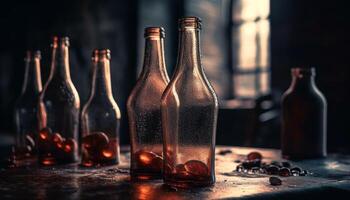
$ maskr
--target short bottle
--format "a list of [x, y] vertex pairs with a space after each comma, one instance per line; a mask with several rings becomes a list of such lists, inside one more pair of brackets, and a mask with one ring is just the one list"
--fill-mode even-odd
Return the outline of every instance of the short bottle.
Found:
[[284, 94], [282, 98], [282, 154], [285, 159], [298, 159], [319, 158], [327, 156], [326, 147], [327, 102], [325, 98], [321, 92], [320, 92], [315, 83], [315, 68], [291, 68], [292, 80], [290, 87]]
[[175, 72], [162, 97], [161, 102], [162, 123], [164, 143], [164, 174], [163, 176], [165, 184], [177, 187], [199, 187], [212, 185], [215, 181], [215, 140], [218, 109], [218, 102], [217, 97], [212, 87], [206, 77], [203, 68], [201, 64], [199, 36], [201, 27], [201, 22], [199, 18], [193, 17], [188, 17], [179, 20], [179, 48], [176, 68]]
[[113, 97], [112, 91], [110, 69], [110, 50], [106, 49], [99, 50], [94, 50], [92, 58], [93, 68], [92, 84], [90, 96], [83, 108], [81, 117], [82, 123], [82, 145], [81, 143], [82, 156], [81, 165], [86, 167], [110, 165], [119, 163], [119, 130], [121, 114], [118, 106]]
[[163, 159], [163, 151], [160, 103], [161, 97], [169, 81], [164, 60], [164, 29], [160, 27], [149, 27], [145, 29], [145, 48], [143, 68], [135, 86], [129, 96], [127, 103], [127, 107], [130, 131], [131, 151], [131, 165], [130, 169], [131, 177], [136, 180], [153, 179], [162, 177]]
[[78, 159], [79, 117], [80, 101], [78, 93], [70, 77], [69, 58], [69, 39], [66, 37], [59, 38], [54, 36], [52, 46], [52, 57], [50, 74], [48, 79], [40, 96], [39, 103], [39, 114], [38, 112], [40, 130], [38, 138], [38, 158], [40, 164], [47, 165], [70, 163], [76, 162]]
[[15, 138], [16, 146], [16, 154], [17, 158], [33, 157], [36, 153], [37, 147], [38, 124], [38, 120], [37, 116], [38, 110], [37, 104], [38, 104], [39, 95], [42, 89], [41, 75], [40, 68], [40, 64], [41, 56], [40, 51], [27, 51], [25, 59], [25, 69], [24, 80], [21, 94], [16, 103], [15, 108], [15, 114], [16, 134]]

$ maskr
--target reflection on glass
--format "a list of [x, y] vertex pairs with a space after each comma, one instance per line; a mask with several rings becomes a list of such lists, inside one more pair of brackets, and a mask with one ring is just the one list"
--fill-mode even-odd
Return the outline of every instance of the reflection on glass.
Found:
[[130, 187], [132, 196], [131, 199], [144, 200], [152, 199], [156, 199], [173, 200], [179, 200], [184, 199], [181, 193], [173, 192], [171, 192], [165, 187], [161, 184], [139, 183], [135, 183]]
[[143, 200], [150, 199], [155, 197], [155, 190], [154, 186], [153, 186], [149, 184], [145, 184], [141, 183], [142, 184], [136, 184], [135, 183], [133, 192], [134, 196], [134, 199], [138, 199]]

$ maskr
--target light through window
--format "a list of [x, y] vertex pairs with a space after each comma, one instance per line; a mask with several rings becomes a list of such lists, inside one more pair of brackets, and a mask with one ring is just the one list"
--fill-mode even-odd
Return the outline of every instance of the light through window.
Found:
[[231, 52], [232, 54], [231, 59], [233, 75], [234, 94], [235, 98], [254, 98], [269, 93], [270, 89], [270, 49], [269, 45], [270, 29], [269, 15], [270, 11], [270, 0], [232, 0], [232, 14], [231, 33], [232, 37]]

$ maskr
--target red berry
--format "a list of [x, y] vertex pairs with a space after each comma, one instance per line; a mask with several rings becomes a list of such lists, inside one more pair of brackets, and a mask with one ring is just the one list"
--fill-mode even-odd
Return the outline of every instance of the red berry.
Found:
[[189, 160], [191, 161], [187, 161], [184, 165], [184, 167], [188, 173], [189, 173], [196, 176], [208, 176], [209, 174], [209, 170], [207, 166], [207, 165], [200, 161], [196, 160]]

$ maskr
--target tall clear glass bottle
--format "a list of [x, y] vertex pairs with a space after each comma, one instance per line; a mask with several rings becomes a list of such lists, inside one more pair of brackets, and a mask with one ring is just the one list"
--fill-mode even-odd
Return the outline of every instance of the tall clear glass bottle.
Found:
[[292, 81], [289, 88], [282, 97], [282, 154], [284, 158], [291, 159], [301, 159], [325, 157], [327, 155], [326, 148], [327, 101], [315, 84], [315, 68], [292, 68], [291, 72], [292, 76]]
[[81, 164], [86, 167], [95, 166], [115, 164], [119, 164], [119, 130], [121, 114], [118, 106], [113, 97], [112, 91], [110, 69], [110, 50], [106, 49], [94, 50], [92, 58], [93, 66], [93, 73], [91, 93], [87, 103], [84, 105], [81, 118], [82, 122], [82, 159]]
[[48, 165], [76, 162], [78, 158], [79, 118], [80, 101], [78, 93], [72, 82], [70, 75], [69, 60], [69, 41], [68, 37], [61, 37], [63, 38], [54, 37], [52, 45], [52, 57], [50, 74], [48, 80], [45, 85], [39, 101], [39, 124], [41, 129], [39, 133], [38, 143], [39, 151], [38, 157], [41, 164]]
[[161, 97], [169, 81], [164, 60], [164, 29], [160, 27], [149, 27], [145, 29], [145, 48], [143, 68], [139, 78], [128, 99], [127, 103], [127, 107], [130, 131], [131, 151], [131, 167], [130, 172], [133, 179], [147, 179], [162, 178], [163, 156], [161, 117], [160, 104]]
[[206, 77], [203, 68], [201, 64], [199, 36], [201, 27], [201, 20], [195, 17], [188, 17], [179, 20], [179, 46], [176, 70], [161, 99], [161, 106], [164, 146], [164, 181], [166, 184], [178, 187], [189, 187], [206, 186], [214, 184], [215, 180], [215, 142], [216, 128], [218, 109], [218, 102], [217, 97], [212, 87]]
[[16, 146], [16, 154], [17, 158], [32, 156], [36, 153], [37, 144], [38, 126], [38, 120], [37, 116], [38, 110], [37, 104], [42, 87], [40, 67], [40, 63], [41, 57], [40, 51], [27, 51], [25, 59], [25, 69], [24, 80], [21, 94], [16, 103], [15, 108], [15, 114], [16, 134], [15, 138]]

